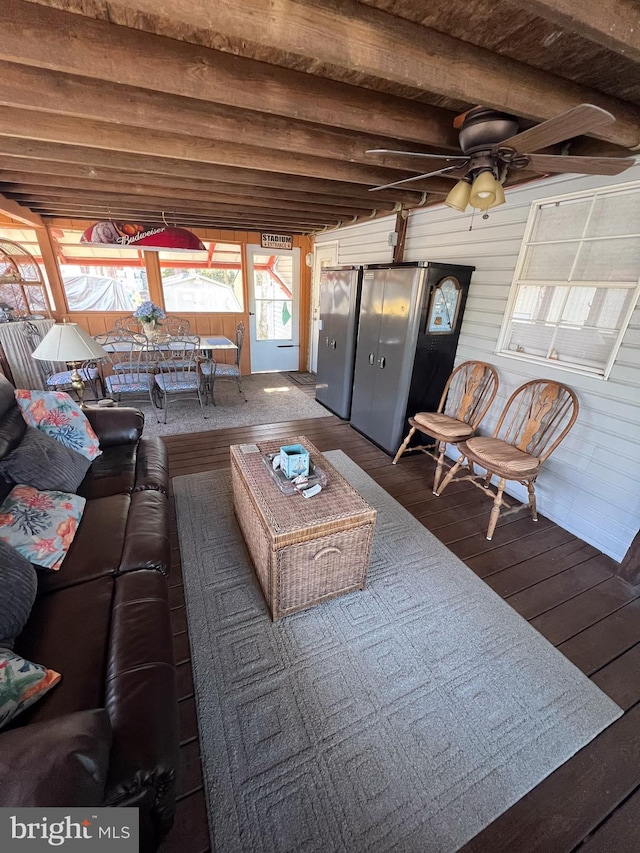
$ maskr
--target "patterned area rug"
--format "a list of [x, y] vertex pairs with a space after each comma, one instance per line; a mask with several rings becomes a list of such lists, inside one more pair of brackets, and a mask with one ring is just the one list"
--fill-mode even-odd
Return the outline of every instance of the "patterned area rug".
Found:
[[121, 404], [137, 406], [145, 413], [145, 435], [165, 436], [235, 427], [275, 423], [293, 420], [332, 416], [330, 412], [289, 381], [285, 373], [264, 373], [243, 377], [243, 386], [247, 399], [246, 403], [238, 391], [235, 381], [218, 381], [215, 386], [216, 406], [208, 405], [201, 411], [196, 395], [191, 399], [179, 399], [170, 401], [167, 416], [168, 424], [157, 423], [156, 415], [149, 399]]
[[213, 849], [225, 853], [315, 851], [362, 853], [453, 853], [615, 720], [622, 711], [341, 451], [330, 451], [326, 456], [379, 512], [367, 590], [343, 596], [272, 623], [256, 581], [233, 513], [229, 470], [173, 478]]

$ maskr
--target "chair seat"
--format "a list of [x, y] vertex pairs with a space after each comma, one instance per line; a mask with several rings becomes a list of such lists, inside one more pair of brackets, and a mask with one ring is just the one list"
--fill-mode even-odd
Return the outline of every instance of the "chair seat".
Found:
[[507, 476], [511, 474], [520, 477], [528, 476], [536, 473], [541, 463], [539, 459], [499, 439], [489, 437], [477, 436], [467, 440], [461, 449], [464, 453], [466, 448], [472, 456], [473, 461], [477, 461], [480, 465], [487, 465], [496, 470], [502, 472]]
[[134, 374], [120, 374], [116, 375], [111, 375], [107, 376], [105, 381], [109, 393], [114, 394], [118, 394], [140, 392], [148, 392], [150, 385], [150, 375], [144, 374], [140, 375]]
[[474, 428], [468, 424], [446, 415], [435, 412], [422, 412], [417, 414], [409, 421], [419, 429], [424, 431], [436, 438], [442, 437], [442, 440], [453, 441], [464, 439], [472, 436], [474, 432]]
[[[47, 379], [47, 386], [56, 386], [66, 384], [71, 384], [72, 369], [54, 374]], [[78, 371], [83, 381], [89, 381], [98, 377], [99, 373], [97, 368], [82, 368]]]
[[238, 365], [233, 365], [217, 363], [216, 366], [214, 375], [217, 377], [224, 376], [229, 377], [236, 377], [240, 375], [240, 371]]
[[163, 392], [188, 391], [198, 391], [200, 382], [195, 372], [190, 371], [188, 372], [181, 372], [166, 374], [156, 374], [155, 378], [155, 382]]

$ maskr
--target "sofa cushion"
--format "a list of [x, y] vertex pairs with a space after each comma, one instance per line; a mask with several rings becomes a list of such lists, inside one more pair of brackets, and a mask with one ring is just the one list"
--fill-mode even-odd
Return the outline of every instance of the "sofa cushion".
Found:
[[72, 492], [76, 493], [91, 463], [87, 457], [57, 441], [45, 432], [33, 427], [27, 427], [26, 433], [19, 445], [0, 462], [0, 475], [16, 483], [29, 485], [41, 490], [54, 490]]
[[16, 389], [15, 393], [16, 399], [26, 423], [45, 432], [66, 446], [84, 455], [90, 460], [95, 459], [101, 452], [98, 439], [88, 419], [77, 403], [76, 404], [66, 392]]
[[83, 497], [66, 492], [54, 491], [39, 491], [31, 486], [16, 485], [0, 506], [0, 538], [14, 547], [34, 564], [54, 570], [59, 569], [70, 545], [73, 540], [86, 503]]
[[3, 732], [0, 753], [0, 777], [4, 781], [0, 793], [0, 807], [53, 807], [64, 808], [98, 806], [102, 803], [108, 769], [112, 734], [109, 718], [104, 708], [97, 708], [30, 725], [27, 733], [20, 727]]
[[33, 663], [10, 649], [0, 649], [0, 729], [39, 699], [49, 690], [59, 682], [61, 677], [59, 673], [40, 664]]
[[124, 444], [105, 448], [101, 456], [92, 463], [78, 491], [82, 495], [89, 499], [100, 498], [118, 494], [129, 494], [134, 490], [137, 452], [137, 444]]
[[55, 572], [39, 573], [38, 582], [38, 594], [43, 595], [60, 589], [111, 575], [118, 571], [122, 559], [130, 505], [130, 495], [115, 495], [87, 501], [83, 517], [75, 538], [65, 558], [61, 571]]
[[31, 563], [16, 550], [0, 539], [0, 648], [13, 648], [14, 639], [22, 630], [27, 621], [35, 598], [37, 586], [37, 578], [35, 570]]
[[72, 712], [104, 707], [104, 682], [109, 653], [114, 581], [112, 577], [105, 577], [59, 590], [54, 594], [37, 596], [25, 629], [16, 640], [15, 648], [28, 659], [46, 661], [47, 665], [64, 674], [61, 689], [52, 691], [39, 703], [26, 711], [24, 722], [54, 718]]

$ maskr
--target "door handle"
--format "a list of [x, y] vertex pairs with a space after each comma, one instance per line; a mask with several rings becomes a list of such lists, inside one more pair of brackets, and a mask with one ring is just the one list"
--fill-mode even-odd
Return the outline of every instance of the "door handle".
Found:
[[370, 353], [368, 359], [370, 365], [374, 365], [375, 363], [375, 353]]
[[386, 357], [382, 356], [378, 359], [378, 362], [380, 369], [384, 369], [385, 365], [385, 358]]
[[337, 343], [335, 339], [332, 339], [330, 344], [331, 348], [335, 350], [337, 345]]
[[248, 312], [249, 316], [255, 316], [255, 312], [252, 312], [250, 311]]

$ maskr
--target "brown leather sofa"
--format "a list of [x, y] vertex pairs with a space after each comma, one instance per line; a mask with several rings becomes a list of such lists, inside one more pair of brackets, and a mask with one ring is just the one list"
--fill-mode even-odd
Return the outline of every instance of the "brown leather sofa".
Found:
[[[15, 651], [29, 660], [46, 665], [62, 674], [61, 682], [0, 732], [0, 806], [134, 806], [139, 808], [142, 851], [154, 851], [173, 823], [178, 753], [177, 697], [168, 598], [169, 546], [166, 449], [160, 439], [141, 438], [144, 417], [133, 408], [86, 409], [103, 451], [91, 466], [78, 492], [88, 499], [81, 523], [59, 572], [39, 572], [38, 593], [28, 623], [15, 642]], [[10, 384], [0, 376], [0, 460], [20, 442], [25, 427]], [[12, 484], [1, 484], [0, 501], [8, 494]]]

